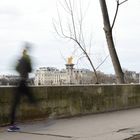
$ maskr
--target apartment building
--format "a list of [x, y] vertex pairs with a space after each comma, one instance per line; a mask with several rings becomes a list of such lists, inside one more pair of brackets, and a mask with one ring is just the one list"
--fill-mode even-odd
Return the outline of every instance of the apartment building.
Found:
[[78, 84], [91, 84], [93, 80], [93, 72], [89, 70], [85, 69], [76, 69], [74, 68], [74, 64], [68, 64], [70, 63], [66, 64], [66, 69], [58, 70], [57, 68], [51, 67], [42, 67], [37, 70], [36, 69], [35, 76], [35, 80], [34, 82], [36, 86], [39, 85], [61, 85]]

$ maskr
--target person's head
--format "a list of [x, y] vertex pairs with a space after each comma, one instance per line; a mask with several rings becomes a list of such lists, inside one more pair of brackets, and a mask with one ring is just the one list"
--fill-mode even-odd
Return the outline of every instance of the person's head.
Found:
[[30, 45], [32, 44], [28, 42], [24, 42], [23, 55], [27, 55], [28, 51], [30, 51], [32, 45]]
[[28, 42], [25, 42], [24, 45], [24, 47], [26, 50], [27, 51], [31, 50], [32, 44]]
[[23, 56], [27, 55], [27, 50], [25, 48], [23, 51]]

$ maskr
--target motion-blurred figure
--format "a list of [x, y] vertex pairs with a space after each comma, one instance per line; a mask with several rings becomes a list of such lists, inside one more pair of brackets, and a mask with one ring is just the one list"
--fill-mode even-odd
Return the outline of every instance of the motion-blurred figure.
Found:
[[29, 76], [29, 74], [32, 70], [32, 66], [30, 56], [28, 54], [28, 50], [30, 49], [30, 45], [29, 43], [25, 43], [25, 46], [23, 50], [22, 55], [18, 62], [16, 66], [16, 71], [19, 73], [20, 77], [19, 84], [15, 93], [14, 96], [12, 104], [11, 112], [10, 117], [11, 120], [10, 125], [11, 125], [8, 130], [8, 131], [12, 132], [14, 131], [18, 131], [20, 128], [15, 125], [16, 111], [18, 106], [20, 102], [21, 97], [25, 95], [25, 97], [26, 95], [31, 103], [35, 103], [35, 99], [31, 92], [30, 93], [30, 89], [28, 87], [27, 83]]

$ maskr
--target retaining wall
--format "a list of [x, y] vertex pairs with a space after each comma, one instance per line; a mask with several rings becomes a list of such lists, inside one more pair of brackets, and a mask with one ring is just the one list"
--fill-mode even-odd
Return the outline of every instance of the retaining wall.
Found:
[[[132, 108], [139, 107], [140, 105], [140, 85], [91, 85], [87, 86], [54, 86], [50, 87], [42, 86], [34, 87], [30, 87], [37, 100], [38, 104], [36, 105], [28, 103], [28, 101], [26, 97], [22, 98], [21, 103], [18, 109], [17, 114], [17, 120], [20, 121], [30, 120], [39, 118], [54, 117], [69, 117], [77, 115], [83, 115], [87, 114], [104, 112]], [[11, 106], [12, 98], [12, 97], [15, 92], [16, 87], [0, 87], [0, 125], [6, 124], [9, 123], [9, 114]]]

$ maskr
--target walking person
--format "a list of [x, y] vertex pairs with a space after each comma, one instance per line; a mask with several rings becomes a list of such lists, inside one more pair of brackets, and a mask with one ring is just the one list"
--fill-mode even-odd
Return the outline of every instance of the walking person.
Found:
[[29, 57], [28, 52], [30, 45], [29, 43], [25, 43], [25, 46], [23, 50], [22, 55], [18, 62], [16, 66], [16, 70], [19, 74], [20, 75], [20, 79], [18, 85], [18, 87], [17, 87], [13, 97], [14, 97], [13, 100], [11, 108], [10, 119], [10, 127], [8, 129], [9, 132], [19, 131], [21, 129], [15, 125], [16, 116], [16, 112], [20, 102], [22, 96], [27, 96], [29, 100], [31, 103], [35, 103], [35, 99], [31, 92], [30, 91], [29, 87], [28, 89], [28, 85], [27, 81], [28, 83], [29, 74], [32, 70], [32, 66], [30, 56]]

